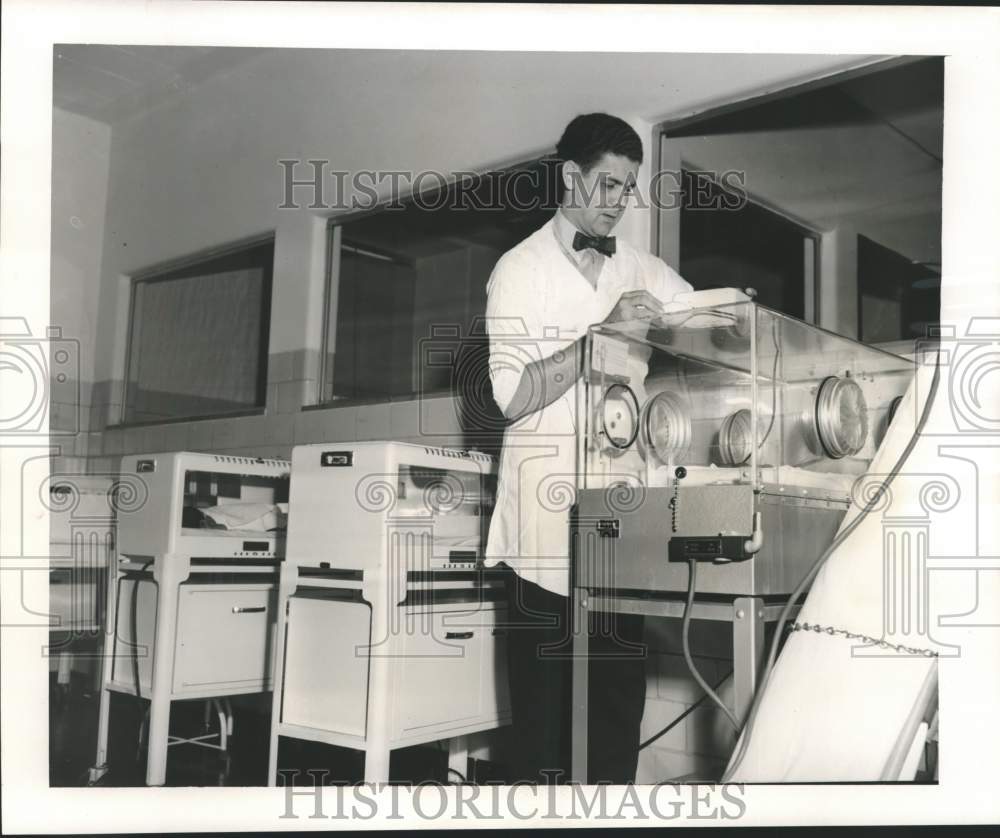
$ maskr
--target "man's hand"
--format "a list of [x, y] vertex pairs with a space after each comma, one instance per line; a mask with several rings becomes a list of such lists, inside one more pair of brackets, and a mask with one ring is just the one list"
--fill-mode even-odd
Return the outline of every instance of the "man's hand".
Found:
[[653, 318], [663, 313], [663, 305], [657, 298], [645, 290], [638, 290], [623, 293], [614, 307], [601, 323], [611, 323], [634, 320]]

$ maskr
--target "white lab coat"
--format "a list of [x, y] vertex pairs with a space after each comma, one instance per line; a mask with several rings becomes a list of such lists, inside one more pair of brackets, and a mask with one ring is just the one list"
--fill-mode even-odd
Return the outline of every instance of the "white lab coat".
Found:
[[[487, 285], [487, 328], [490, 338], [490, 372], [495, 401], [503, 410], [510, 404], [526, 365], [566, 348], [585, 333], [589, 325], [603, 321], [624, 292], [646, 289], [664, 303], [692, 287], [663, 261], [618, 239], [615, 256], [606, 258], [595, 289], [579, 270], [571, 246], [573, 226], [559, 214], [506, 254], [497, 263]], [[569, 537], [568, 514], [575, 498], [577, 382], [550, 405], [513, 423], [506, 429], [499, 467], [497, 500], [490, 526], [485, 563], [490, 567], [502, 560], [525, 579], [564, 597], [569, 593]]]

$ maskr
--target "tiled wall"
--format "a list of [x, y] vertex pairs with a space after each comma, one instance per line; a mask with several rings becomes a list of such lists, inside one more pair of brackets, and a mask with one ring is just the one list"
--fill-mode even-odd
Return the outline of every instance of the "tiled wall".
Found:
[[[702, 780], [718, 780], [735, 743], [736, 733], [728, 719], [714, 703], [707, 699], [679, 724], [640, 752], [637, 781], [641, 783], [654, 783], [685, 777]], [[646, 618], [646, 639], [649, 649], [647, 664], [647, 697], [641, 729], [641, 741], [646, 742], [702, 698], [702, 691], [691, 677], [681, 650], [681, 622], [675, 618], [669, 620]], [[728, 623], [692, 622], [691, 645], [694, 662], [708, 683], [714, 686], [732, 670], [731, 630]], [[731, 677], [718, 690], [727, 705], [732, 706], [732, 681]]]
[[473, 446], [477, 444], [463, 432], [456, 398], [435, 396], [415, 400], [302, 410], [315, 399], [317, 352], [302, 350], [273, 357], [270, 363], [266, 407], [261, 415], [132, 426], [115, 426], [121, 403], [113, 400], [121, 391], [120, 382], [92, 385], [52, 381], [50, 421], [53, 446], [59, 448], [53, 470], [95, 474], [115, 471], [123, 455], [178, 450], [206, 451], [288, 458], [295, 444], [328, 441], [344, 442], [385, 439], [428, 442], [436, 445]]

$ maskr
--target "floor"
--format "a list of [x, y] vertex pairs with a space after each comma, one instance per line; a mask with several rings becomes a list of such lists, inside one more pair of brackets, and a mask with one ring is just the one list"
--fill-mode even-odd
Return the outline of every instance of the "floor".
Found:
[[[189, 744], [173, 746], [169, 750], [166, 786], [266, 786], [270, 715], [270, 694], [237, 697], [233, 697], [234, 731], [228, 754]], [[50, 785], [54, 787], [88, 786], [88, 770], [95, 762], [99, 697], [89, 678], [74, 673], [69, 688], [56, 686], [55, 673], [50, 678], [50, 738], [49, 743]], [[138, 747], [138, 733], [146, 707], [132, 696], [112, 694], [108, 771], [100, 782], [100, 786], [125, 787], [145, 785], [145, 752]], [[324, 784], [350, 784], [363, 780], [361, 752], [316, 743], [282, 739], [279, 748], [279, 770], [299, 771], [297, 785], [315, 783], [306, 770], [325, 770]], [[411, 783], [460, 779], [448, 774], [446, 753], [439, 747], [432, 745], [394, 750], [390, 763], [390, 782]], [[194, 737], [204, 732], [204, 714], [202, 701], [174, 702], [171, 711], [171, 734]], [[479, 760], [468, 768], [477, 782], [505, 780], [503, 767]]]
[[[270, 715], [270, 693], [232, 698], [235, 731], [227, 754], [190, 744], [170, 747], [166, 786], [266, 786]], [[54, 672], [50, 678], [49, 758], [51, 787], [76, 787], [89, 785], [88, 770], [95, 762], [99, 697], [91, 679], [74, 672], [69, 689], [57, 686]], [[100, 782], [101, 786], [132, 787], [145, 785], [145, 752], [138, 747], [138, 731], [146, 709], [132, 696], [112, 694], [108, 771]], [[314, 784], [315, 771], [325, 771], [323, 785], [354, 784], [363, 780], [361, 752], [310, 742], [282, 739], [279, 746], [279, 770], [295, 772], [292, 785]], [[447, 756], [443, 748], [432, 745], [393, 750], [390, 763], [390, 782], [409, 783], [432, 781], [443, 783], [462, 779], [448, 773]], [[197, 701], [174, 702], [171, 713], [171, 732], [176, 735], [195, 736], [204, 732], [203, 702]], [[478, 783], [511, 781], [502, 765], [479, 759], [467, 766], [467, 779]], [[916, 779], [916, 783], [936, 783], [936, 743], [929, 750], [930, 766], [923, 765]]]

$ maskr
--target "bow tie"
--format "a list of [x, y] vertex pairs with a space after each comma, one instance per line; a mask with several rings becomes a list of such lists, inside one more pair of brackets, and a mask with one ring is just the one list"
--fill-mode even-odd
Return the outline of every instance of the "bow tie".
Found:
[[588, 236], [580, 232], [576, 232], [573, 241], [573, 250], [578, 251], [590, 248], [611, 258], [616, 253], [616, 241], [614, 236]]

